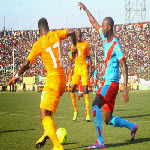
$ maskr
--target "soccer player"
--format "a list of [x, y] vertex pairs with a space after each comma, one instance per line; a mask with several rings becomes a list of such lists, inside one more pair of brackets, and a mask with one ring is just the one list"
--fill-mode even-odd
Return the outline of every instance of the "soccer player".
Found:
[[[90, 65], [89, 62], [89, 58], [87, 57], [86, 61], [88, 72], [88, 89], [90, 92], [90, 77], [92, 76], [89, 76]], [[91, 68], [91, 70], [92, 70], [92, 69]], [[92, 75], [92, 72], [91, 73]]]
[[[76, 120], [78, 114], [76, 102], [76, 98], [75, 94], [76, 88], [79, 84], [81, 79], [83, 87], [84, 94], [85, 98], [86, 107], [87, 111], [86, 120], [87, 122], [90, 121], [89, 110], [89, 100], [88, 83], [88, 72], [86, 62], [86, 57], [88, 57], [90, 62], [90, 71], [89, 77], [91, 74], [91, 61], [89, 48], [88, 44], [84, 41], [81, 41], [81, 36], [82, 36], [80, 28], [79, 30], [78, 28], [76, 32], [77, 40], [77, 45], [78, 53], [77, 57], [75, 54], [73, 58], [71, 55], [70, 60], [69, 66], [71, 71], [72, 69], [72, 61], [74, 58], [76, 56], [75, 61], [74, 73], [72, 77], [71, 90], [71, 95], [72, 103], [74, 107], [74, 115], [73, 120]], [[73, 45], [71, 46], [71, 50], [72, 52]]]
[[114, 22], [112, 18], [111, 17], [107, 17], [103, 20], [102, 25], [102, 27], [98, 24], [94, 17], [91, 14], [83, 3], [79, 2], [78, 6], [86, 12], [88, 17], [89, 17], [90, 22], [94, 28], [98, 31], [103, 41], [104, 52], [104, 56], [105, 64], [104, 62], [105, 67], [103, 79], [104, 80], [96, 95], [96, 96], [92, 104], [93, 119], [94, 121], [97, 134], [98, 138], [95, 144], [91, 146], [87, 147], [91, 149], [94, 148], [103, 148], [105, 147], [102, 134], [102, 118], [100, 109], [103, 105], [104, 121], [107, 125], [113, 125], [113, 127], [124, 127], [128, 128], [131, 132], [131, 141], [133, 141], [134, 140], [135, 134], [138, 128], [138, 125], [127, 121], [122, 119], [117, 116], [112, 116], [113, 111], [116, 97], [118, 93], [119, 87], [119, 62], [123, 68], [124, 82], [124, 86], [122, 96], [122, 97], [127, 104], [129, 100], [127, 88], [128, 74], [128, 69], [125, 60], [125, 58], [122, 51], [119, 43], [113, 33], [113, 28]]
[[53, 32], [49, 32], [48, 22], [45, 18], [41, 18], [38, 22], [39, 33], [40, 33], [41, 38], [37, 41], [35, 42], [29, 55], [25, 61], [16, 75], [11, 79], [10, 80], [8, 84], [11, 84], [12, 82], [17, 80], [19, 76], [25, 72], [28, 68], [30, 63], [33, 64], [34, 59], [39, 55], [40, 55], [44, 63], [44, 65], [47, 71], [47, 80], [42, 93], [41, 98], [40, 108], [41, 112], [41, 119], [44, 130], [44, 135], [38, 140], [36, 144], [36, 148], [40, 148], [43, 147], [49, 137], [52, 141], [54, 146], [53, 150], [64, 150], [63, 146], [60, 143], [56, 134], [56, 131], [54, 123], [52, 119], [53, 112], [54, 113], [56, 113], [57, 106], [59, 102], [60, 98], [65, 91], [66, 85], [66, 79], [64, 71], [63, 72], [62, 62], [60, 50], [60, 44], [61, 40], [66, 38], [69, 36], [71, 36], [73, 43], [73, 50], [77, 52], [76, 45], [76, 36], [74, 30], [70, 29], [58, 30]]
[[94, 79], [94, 85], [93, 94], [95, 94], [95, 88], [98, 93], [98, 89], [97, 80], [98, 70], [94, 67], [94, 73], [93, 71]]
[[70, 83], [71, 85], [72, 78], [72, 74], [70, 72], [72, 71], [69, 71], [69, 66], [68, 68], [68, 72], [67, 70], [68, 76], [68, 95], [69, 95]]

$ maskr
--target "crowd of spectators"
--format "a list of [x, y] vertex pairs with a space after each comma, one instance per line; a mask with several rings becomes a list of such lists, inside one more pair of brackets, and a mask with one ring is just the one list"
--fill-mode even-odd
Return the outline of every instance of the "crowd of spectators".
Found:
[[[129, 70], [128, 72], [130, 76], [136, 75], [142, 78], [148, 79], [148, 71], [150, 55], [150, 22], [144, 23], [139, 23], [124, 25], [114, 25], [114, 33], [119, 41], [126, 59], [128, 66]], [[30, 30], [16, 31], [10, 30], [6, 30], [0, 31], [0, 76], [13, 76], [13, 51], [14, 53], [14, 69], [16, 73], [20, 66], [27, 57], [32, 47], [35, 42], [40, 36], [38, 31]], [[104, 68], [103, 66], [104, 62], [103, 55], [103, 48], [102, 41], [97, 31], [91, 27], [92, 28], [80, 28], [82, 32], [82, 39], [86, 41], [89, 45], [93, 65], [97, 64], [96, 66], [102, 78]], [[43, 66], [44, 66], [40, 57], [37, 57], [32, 66], [26, 72], [23, 76], [36, 76], [38, 72], [38, 74], [42, 76], [46, 76], [46, 71]], [[62, 40], [61, 46], [63, 63], [64, 67], [64, 71], [67, 73], [69, 53], [71, 45], [71, 39]], [[96, 54], [96, 59], [94, 58]], [[120, 71], [121, 73], [121, 68]]]

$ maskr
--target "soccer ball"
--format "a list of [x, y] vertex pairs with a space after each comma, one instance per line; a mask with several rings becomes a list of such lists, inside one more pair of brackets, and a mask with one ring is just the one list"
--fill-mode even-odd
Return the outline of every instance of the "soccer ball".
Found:
[[63, 144], [65, 144], [68, 138], [68, 134], [65, 128], [59, 128], [56, 132], [58, 138], [60, 143]]

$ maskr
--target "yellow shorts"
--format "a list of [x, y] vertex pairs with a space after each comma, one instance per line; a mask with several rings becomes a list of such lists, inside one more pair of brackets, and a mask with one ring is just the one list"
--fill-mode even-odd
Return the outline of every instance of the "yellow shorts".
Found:
[[56, 113], [56, 111], [60, 98], [63, 94], [65, 92], [66, 84], [66, 79], [65, 75], [51, 75], [47, 76], [46, 84], [45, 85], [42, 93], [41, 98], [40, 108], [44, 108], [45, 109], [53, 112]]
[[80, 79], [82, 81], [82, 85], [88, 85], [88, 73], [87, 66], [85, 65], [83, 66], [76, 66], [74, 69], [74, 73], [72, 79], [72, 83], [70, 84], [74, 84], [79, 85], [80, 83]]

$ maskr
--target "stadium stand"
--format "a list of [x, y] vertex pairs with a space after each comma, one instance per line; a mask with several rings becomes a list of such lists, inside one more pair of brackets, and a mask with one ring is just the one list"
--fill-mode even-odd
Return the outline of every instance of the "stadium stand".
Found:
[[[148, 80], [148, 71], [150, 55], [150, 25], [149, 21], [144, 23], [137, 23], [125, 25], [115, 25], [114, 30], [115, 34], [119, 41], [125, 56], [129, 69], [129, 76], [137, 76], [146, 80]], [[9, 77], [13, 76], [12, 70], [13, 68], [13, 60], [12, 53], [14, 49], [14, 67], [15, 73], [28, 55], [34, 43], [39, 37], [39, 31], [31, 30], [15, 31], [11, 29], [11, 30], [0, 31], [0, 75], [1, 79], [0, 84], [5, 82], [6, 79], [1, 78], [4, 77]], [[82, 38], [88, 42], [91, 52], [93, 64], [95, 64], [95, 47], [96, 49], [96, 65], [101, 77], [103, 74], [103, 52], [102, 41], [101, 41], [98, 33], [92, 28], [80, 28], [83, 34]], [[28, 69], [24, 75], [24, 77], [37, 76], [37, 73], [42, 76], [46, 76], [46, 71], [44, 68], [40, 58], [37, 58], [34, 62], [33, 66]], [[69, 53], [71, 44], [71, 40], [67, 39], [62, 41], [61, 47], [64, 67], [64, 71], [67, 73]], [[22, 83], [22, 77], [19, 82]]]

